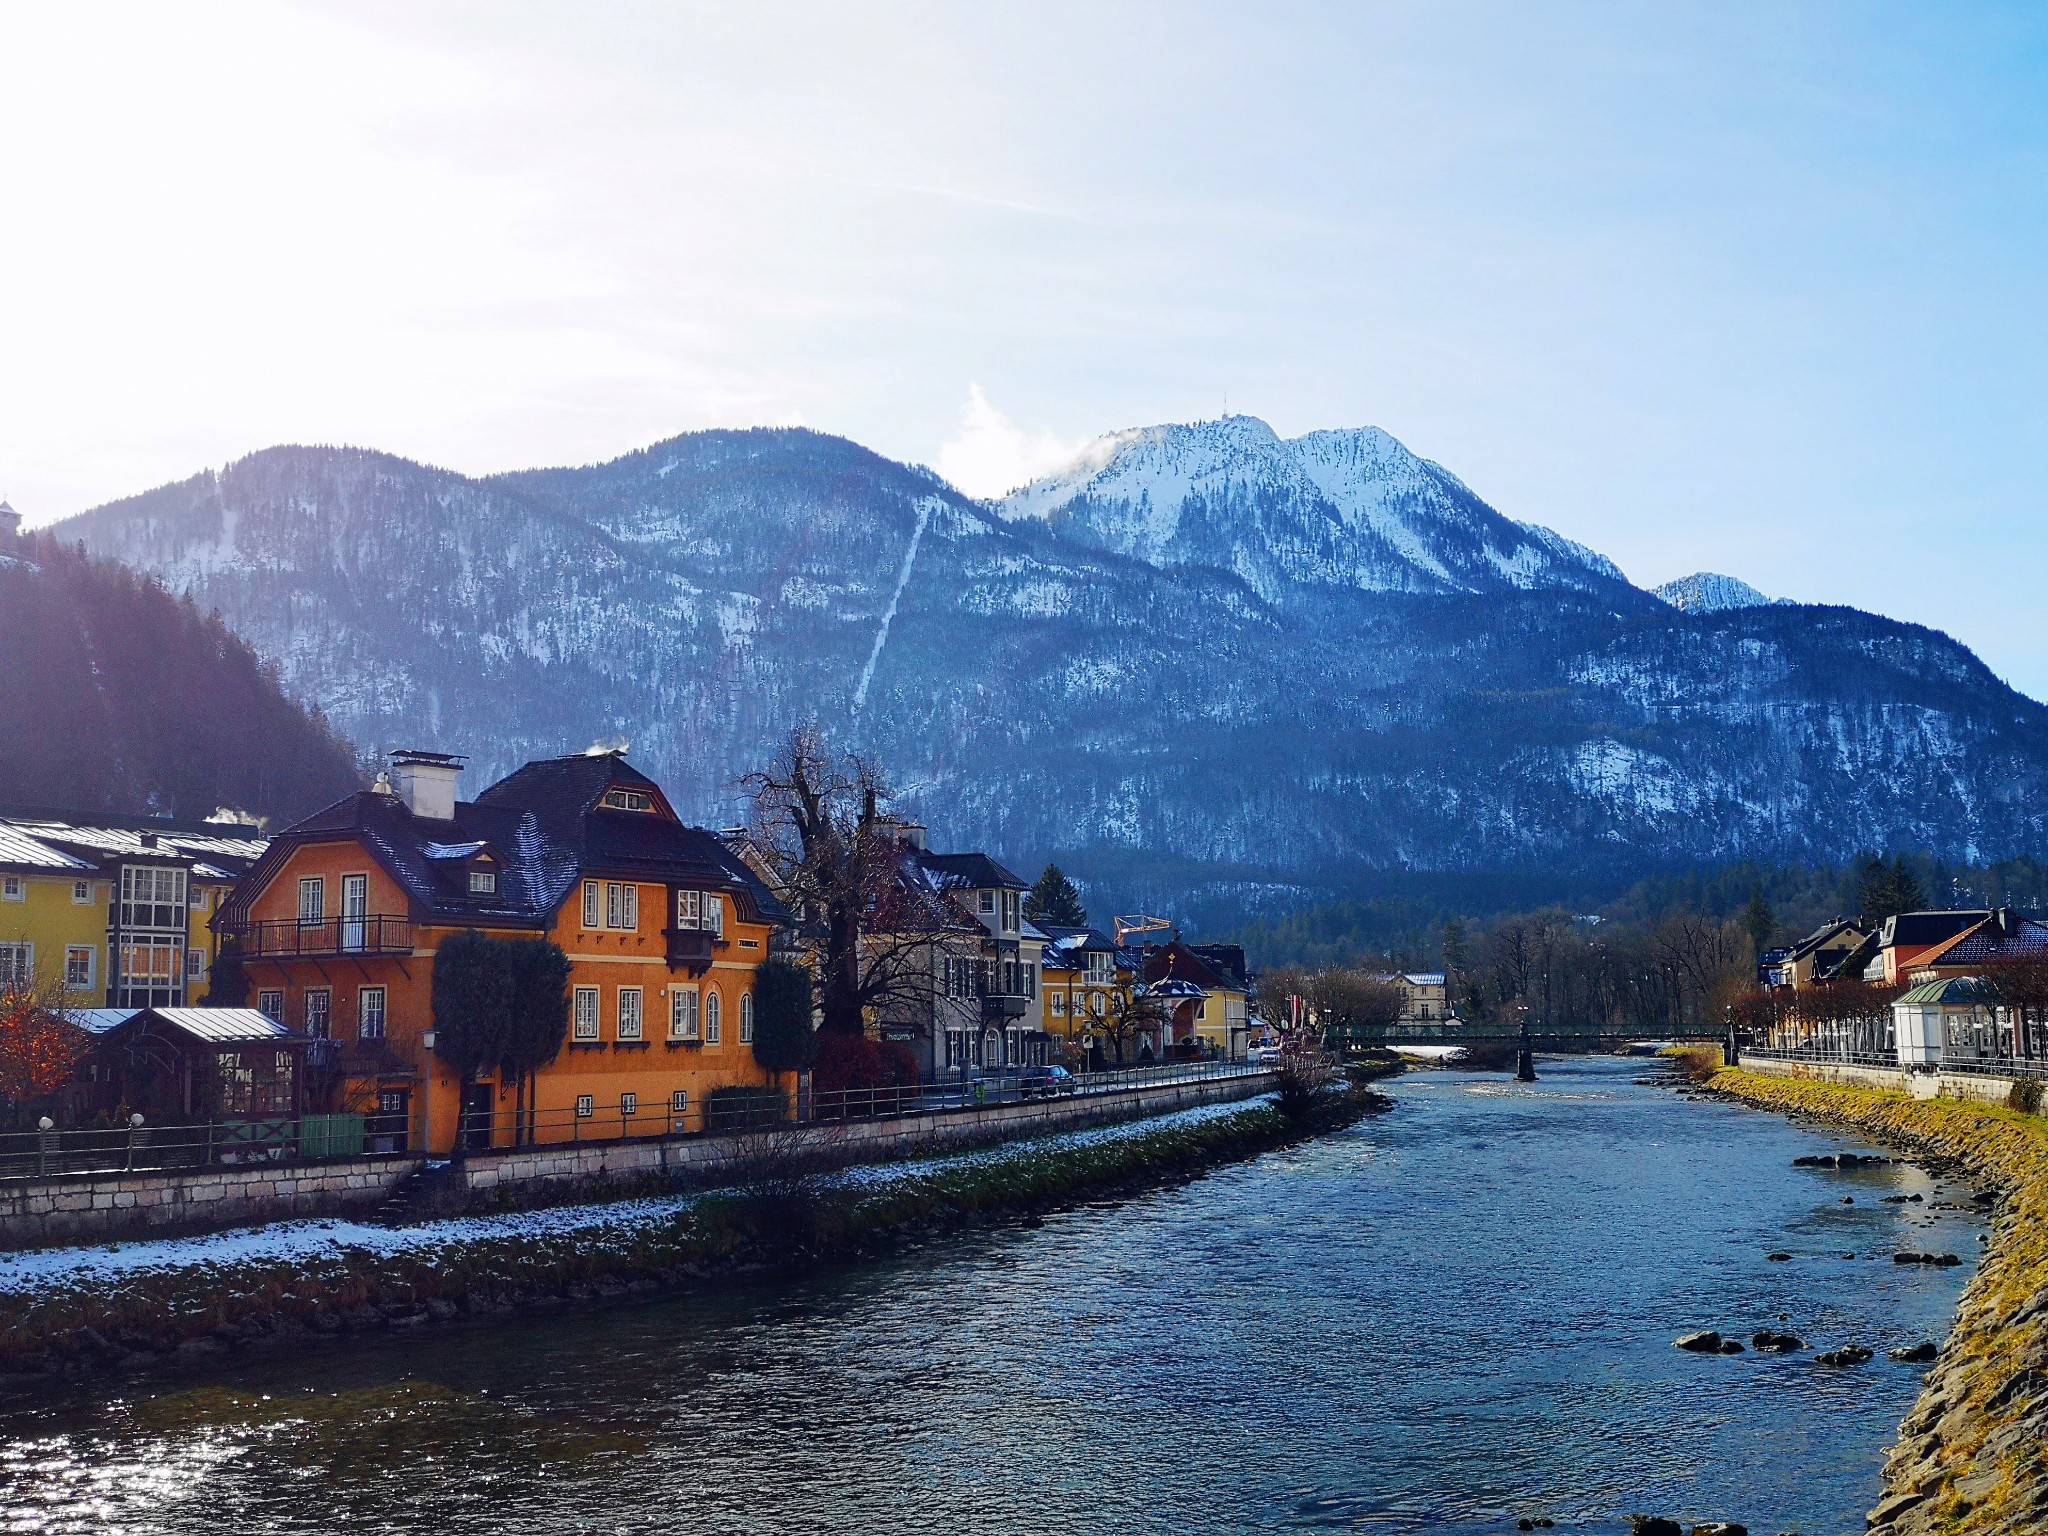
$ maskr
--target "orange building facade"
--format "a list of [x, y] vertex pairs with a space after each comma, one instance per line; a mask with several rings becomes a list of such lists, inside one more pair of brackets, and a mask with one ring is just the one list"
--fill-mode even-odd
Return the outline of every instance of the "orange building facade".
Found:
[[[707, 1098], [719, 1088], [769, 1086], [752, 1053], [753, 984], [784, 914], [769, 892], [713, 834], [681, 823], [656, 785], [614, 753], [530, 763], [467, 803], [453, 798], [460, 760], [416, 752], [395, 755], [392, 786], [357, 794], [282, 832], [224, 907], [218, 925], [234, 939], [252, 1005], [314, 1041], [308, 1068], [324, 1110], [365, 1114], [373, 1149], [451, 1151], [459, 1131], [471, 1149], [702, 1130]], [[433, 1050], [433, 968], [440, 945], [467, 929], [505, 940], [552, 940], [571, 961], [570, 1020], [562, 1051], [532, 1078], [530, 1096], [496, 1073], [464, 1086]]]

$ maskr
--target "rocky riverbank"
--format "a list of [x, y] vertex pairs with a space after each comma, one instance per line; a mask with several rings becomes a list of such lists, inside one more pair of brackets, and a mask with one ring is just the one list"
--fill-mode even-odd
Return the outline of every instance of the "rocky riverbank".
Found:
[[1310, 1114], [1289, 1117], [1271, 1099], [1229, 1104], [921, 1162], [820, 1171], [818, 1148], [767, 1145], [733, 1188], [519, 1216], [468, 1218], [389, 1233], [340, 1223], [300, 1223], [215, 1238], [33, 1254], [0, 1264], [0, 1380], [18, 1390], [57, 1377], [205, 1364], [236, 1352], [349, 1332], [475, 1323], [581, 1302], [727, 1283], [742, 1276], [789, 1272], [915, 1246], [954, 1231], [997, 1224], [1034, 1225], [1048, 1209], [1159, 1187], [1350, 1123], [1390, 1102], [1366, 1088], [1326, 1094]]
[[1991, 1245], [1979, 1273], [1965, 1292], [1952, 1330], [1885, 1465], [1885, 1495], [1868, 1519], [1873, 1530], [1900, 1536], [1951, 1536], [2048, 1530], [2048, 1120], [2021, 1111], [1726, 1069], [1711, 1078], [1711, 1089], [1750, 1103], [1855, 1129], [1950, 1166], [1998, 1193]]

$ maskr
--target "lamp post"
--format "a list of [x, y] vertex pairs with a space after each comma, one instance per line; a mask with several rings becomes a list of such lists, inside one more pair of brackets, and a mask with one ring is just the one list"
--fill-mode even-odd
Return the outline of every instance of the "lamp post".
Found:
[[1519, 1020], [1518, 1060], [1516, 1078], [1518, 1082], [1532, 1083], [1537, 1080], [1534, 1064], [1534, 1056], [1529, 1023], [1529, 1006], [1521, 1003], [1517, 1009]]
[[1732, 1004], [1725, 1006], [1726, 1041], [1724, 1057], [1725, 1065], [1732, 1068], [1740, 1065], [1739, 1048]]

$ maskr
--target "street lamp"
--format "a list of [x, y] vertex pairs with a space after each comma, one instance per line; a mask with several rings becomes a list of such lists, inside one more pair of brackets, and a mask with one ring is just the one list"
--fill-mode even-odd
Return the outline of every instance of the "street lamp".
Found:
[[1516, 1081], [1532, 1084], [1537, 1080], [1529, 1021], [1530, 1010], [1527, 1004], [1520, 1004], [1517, 1008], [1519, 1023], [1518, 1058]]
[[1739, 1066], [1739, 1048], [1735, 1023], [1733, 1005], [1725, 1005], [1724, 1012], [1726, 1028], [1725, 1065], [1732, 1068]]

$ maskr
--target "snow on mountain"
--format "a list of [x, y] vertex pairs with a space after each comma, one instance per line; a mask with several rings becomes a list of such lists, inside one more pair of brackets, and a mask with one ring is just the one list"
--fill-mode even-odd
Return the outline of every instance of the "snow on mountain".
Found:
[[1747, 606], [1702, 625], [1629, 585], [1598, 555], [1502, 516], [1449, 474], [1372, 428], [1282, 440], [1260, 421], [1238, 419], [1117, 434], [1079, 463], [992, 507], [848, 441], [798, 429], [693, 433], [608, 463], [474, 479], [364, 450], [280, 448], [80, 516], [58, 529], [216, 610], [360, 748], [428, 747], [470, 754], [472, 789], [525, 760], [621, 736], [688, 814], [720, 824], [734, 815], [737, 780], [764, 762], [792, 723], [811, 719], [886, 764], [943, 842], [993, 850], [1023, 869], [1050, 855], [1100, 890], [1191, 911], [1187, 903], [1305, 902], [1358, 891], [1386, 870], [1639, 870], [1691, 859], [1839, 859], [1869, 846], [1999, 855], [2048, 847], [2048, 710], [2010, 691], [1949, 637], [1852, 610]]
[[1160, 567], [1203, 565], [1232, 571], [1268, 601], [1286, 601], [1290, 587], [1309, 586], [1377, 592], [1449, 593], [1560, 588], [1596, 590], [1627, 586], [1613, 564], [1551, 531], [1502, 517], [1453, 475], [1376, 428], [1319, 431], [1284, 440], [1257, 417], [1233, 416], [1218, 421], [1137, 429], [1100, 438], [1071, 466], [1015, 492], [1000, 504], [1005, 517], [1046, 519], [1070, 536]]
[[1653, 588], [1653, 594], [1681, 612], [1700, 614], [1711, 614], [1749, 608], [1791, 604], [1789, 599], [1773, 599], [1741, 580], [1721, 574], [1701, 572]]

